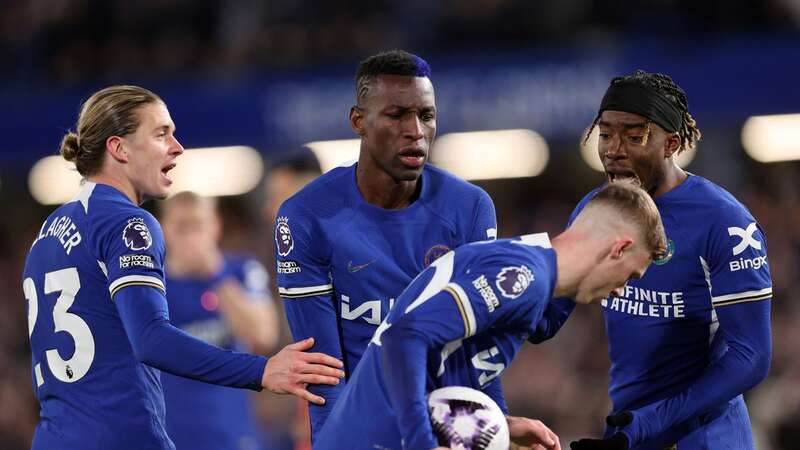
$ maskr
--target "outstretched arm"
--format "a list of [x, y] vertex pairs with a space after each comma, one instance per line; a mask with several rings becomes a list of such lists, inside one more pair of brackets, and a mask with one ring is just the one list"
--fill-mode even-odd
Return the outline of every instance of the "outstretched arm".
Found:
[[264, 386], [277, 393], [291, 393], [313, 401], [323, 401], [304, 390], [304, 384], [314, 382], [337, 384], [343, 374], [339, 368], [342, 362], [326, 355], [302, 352], [313, 343], [292, 344], [271, 358], [224, 350], [192, 337], [169, 323], [167, 303], [163, 292], [151, 286], [131, 286], [118, 290], [113, 298], [132, 348], [138, 360], [144, 363], [176, 375], [225, 386], [261, 390]]

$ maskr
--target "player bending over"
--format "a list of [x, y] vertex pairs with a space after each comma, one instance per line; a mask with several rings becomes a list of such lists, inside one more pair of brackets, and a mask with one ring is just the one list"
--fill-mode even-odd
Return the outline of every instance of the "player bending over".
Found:
[[[499, 378], [527, 337], [527, 330], [538, 321], [552, 297], [570, 295], [582, 304], [600, 301], [614, 290], [622, 288], [628, 279], [641, 277], [652, 260], [666, 248], [664, 232], [655, 206], [645, 191], [630, 185], [621, 183], [608, 186], [598, 193], [568, 229], [550, 242], [546, 233], [465, 245], [439, 259], [412, 281], [374, 335], [359, 367], [352, 376], [321, 432], [315, 449], [432, 449], [437, 447], [427, 409], [426, 394], [439, 387], [458, 385], [483, 390], [507, 413]], [[523, 446], [541, 445], [549, 449], [560, 449], [557, 436], [540, 422], [518, 417], [507, 416], [512, 442]]]

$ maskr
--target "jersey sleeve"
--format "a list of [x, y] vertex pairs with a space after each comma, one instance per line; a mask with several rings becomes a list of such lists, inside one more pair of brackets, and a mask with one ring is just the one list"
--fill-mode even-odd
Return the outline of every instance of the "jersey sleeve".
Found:
[[112, 298], [122, 289], [128, 286], [151, 286], [165, 293], [164, 270], [165, 245], [160, 225], [152, 215], [139, 208], [117, 212], [98, 224], [93, 232], [100, 266], [107, 276], [109, 292]]
[[548, 289], [549, 275], [535, 274], [536, 268], [529, 264], [522, 263], [517, 265], [500, 266], [474, 272], [468, 276], [450, 283], [445, 288], [452, 296], [459, 310], [464, 329], [465, 338], [485, 331], [499, 322], [508, 323], [523, 323], [532, 325], [535, 311], [545, 308], [536, 308], [536, 304], [544, 304], [549, 298], [547, 293]]
[[169, 324], [163, 264], [165, 253], [164, 239], [160, 226], [154, 217], [144, 210], [131, 208], [122, 210], [101, 220], [94, 230], [100, 266], [108, 276], [108, 288], [135, 354], [140, 361], [171, 373], [216, 384], [260, 390], [266, 358], [222, 350], [191, 337]]
[[686, 389], [674, 395], [633, 411], [633, 422], [619, 431], [627, 435], [632, 446], [671, 434], [685, 422], [699, 419], [705, 414], [713, 415], [726, 410], [729, 401], [745, 392], [767, 377], [771, 358], [770, 301], [745, 301], [721, 309], [718, 313], [719, 326], [713, 344], [726, 346], [726, 350], [720, 358], [712, 363], [692, 381]]
[[[526, 258], [511, 258], [494, 254], [473, 263], [471, 268], [463, 274], [453, 275], [456, 252], [451, 252], [438, 259], [410, 285], [407, 291], [411, 291], [418, 296], [409, 304], [399, 321], [419, 323], [421, 329], [430, 334], [433, 345], [443, 344], [456, 339], [468, 338], [484, 331], [498, 323], [525, 323], [534, 319], [537, 311], [542, 311], [541, 305], [548, 301], [555, 283], [555, 257], [552, 249], [541, 249], [541, 256]], [[428, 298], [441, 291], [446, 292], [452, 300], [451, 312], [428, 317], [426, 313], [414, 312], [417, 308], [426, 303]]]
[[317, 228], [313, 214], [301, 207], [285, 204], [281, 206], [274, 230], [275, 254], [277, 265], [278, 289], [281, 296], [287, 300], [331, 294], [333, 289], [330, 277], [329, 246], [322, 238], [322, 233]]
[[115, 298], [116, 307], [136, 358], [141, 362], [176, 375], [218, 385], [250, 389], [260, 391], [267, 360], [265, 357], [230, 351], [216, 347], [193, 337], [169, 323], [167, 300], [162, 292], [151, 288], [146, 285], [132, 285], [119, 290]]
[[474, 242], [486, 240], [495, 240], [498, 232], [495, 208], [492, 200], [485, 191], [481, 190], [478, 199], [472, 229], [468, 237], [466, 242]]
[[[303, 208], [291, 203], [284, 203], [281, 208], [275, 225], [274, 234], [279, 293], [284, 301], [284, 308], [291, 333], [296, 341], [310, 337], [315, 337], [314, 352], [320, 352], [342, 360], [343, 352], [337, 319], [337, 310], [332, 294], [333, 290], [328, 253], [330, 246], [325, 242], [312, 214]], [[313, 385], [308, 387], [311, 392], [326, 399], [325, 405], [317, 405], [309, 404], [309, 411], [313, 442], [344, 388], [344, 382], [337, 385]]]
[[[390, 322], [391, 315], [381, 325], [373, 338], [373, 343], [381, 347], [380, 354], [386, 389], [397, 418], [397, 423], [403, 442], [403, 449], [431, 449], [438, 446], [431, 426], [426, 399], [427, 358], [430, 351], [446, 348], [446, 343], [464, 338], [469, 326], [463, 323], [463, 305], [458, 304], [452, 293], [442, 290], [440, 286], [433, 285], [434, 289], [427, 293], [423, 291], [417, 299], [421, 300], [416, 306], [412, 303], [409, 307], [414, 309], [397, 318], [396, 324]], [[439, 283], [437, 279], [432, 279], [431, 283]], [[446, 259], [446, 255], [435, 262]]]
[[772, 295], [772, 285], [767, 256], [767, 244], [762, 228], [744, 208], [737, 205], [739, 207], [729, 207], [724, 210], [718, 220], [712, 226], [707, 244], [706, 256], [701, 263], [706, 273], [712, 298], [712, 303], [715, 308], [735, 304], [769, 299]]

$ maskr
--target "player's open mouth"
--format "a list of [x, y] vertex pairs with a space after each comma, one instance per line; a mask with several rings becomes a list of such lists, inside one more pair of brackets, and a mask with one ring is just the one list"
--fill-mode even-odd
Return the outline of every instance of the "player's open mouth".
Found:
[[405, 166], [415, 168], [421, 167], [425, 163], [426, 152], [421, 149], [410, 149], [406, 150], [402, 150], [398, 155], [401, 161]]
[[614, 183], [612, 182], [624, 181], [632, 183], [638, 186], [641, 186], [641, 181], [634, 171], [627, 170], [609, 170], [606, 172], [609, 182]]
[[172, 180], [170, 176], [169, 178], [168, 172], [172, 170], [172, 169], [176, 167], [176, 163], [172, 163], [162, 168], [161, 172], [164, 177], [170, 182], [172, 182]]

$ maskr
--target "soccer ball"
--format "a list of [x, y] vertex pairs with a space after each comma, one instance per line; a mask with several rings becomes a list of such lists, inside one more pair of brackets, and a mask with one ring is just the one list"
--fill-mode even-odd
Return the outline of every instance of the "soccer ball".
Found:
[[434, 433], [438, 440], [439, 445], [459, 450], [508, 450], [510, 443], [508, 427], [504, 413], [490, 397], [477, 390], [460, 386], [451, 386], [437, 389], [430, 393], [428, 397], [428, 408]]

